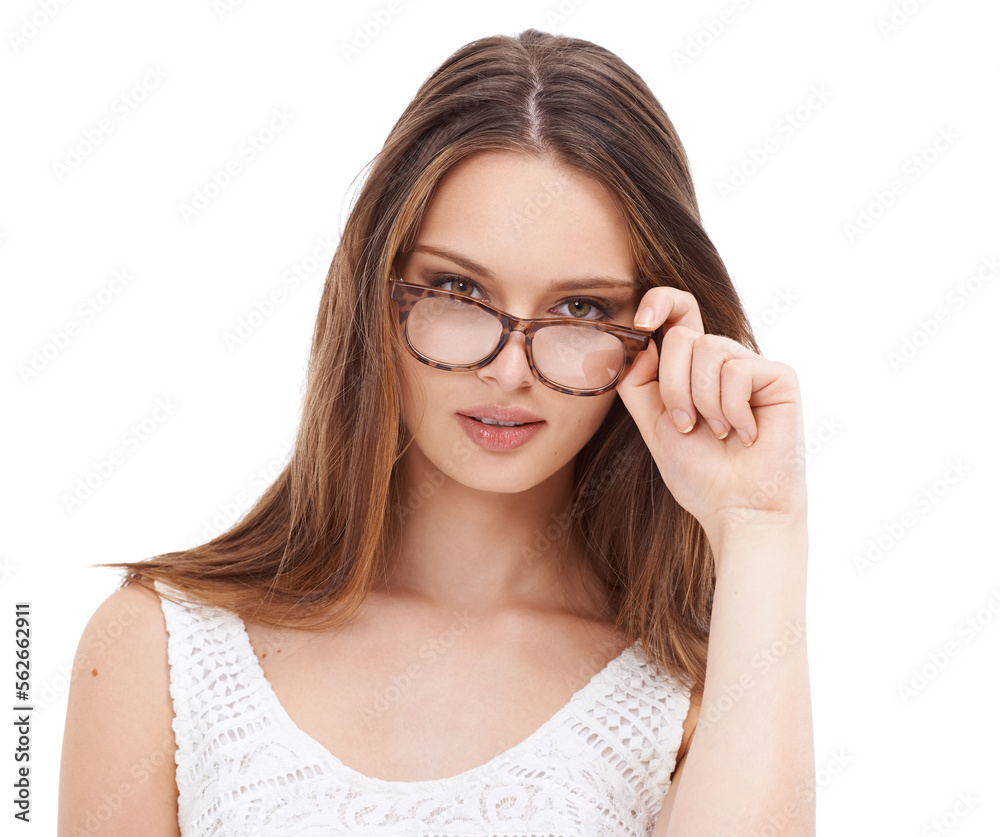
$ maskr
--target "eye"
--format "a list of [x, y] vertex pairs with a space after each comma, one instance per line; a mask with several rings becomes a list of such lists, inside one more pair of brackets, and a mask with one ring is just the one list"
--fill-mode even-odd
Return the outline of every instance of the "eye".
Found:
[[[586, 298], [574, 298], [560, 304], [568, 306], [570, 318], [587, 319], [612, 319], [614, 312], [614, 306], [607, 302]], [[592, 313], [597, 313], [597, 317], [586, 316]]]
[[429, 281], [430, 286], [462, 295], [471, 295], [469, 291], [478, 291], [483, 294], [477, 283], [465, 277], [454, 275], [447, 275], [432, 278]]
[[[610, 321], [614, 319], [621, 306], [611, 300], [582, 297], [573, 297], [554, 305], [549, 316], [556, 318], [582, 319], [600, 321]], [[444, 290], [471, 298], [488, 301], [486, 295], [480, 285], [470, 278], [454, 274], [441, 274], [427, 278], [427, 284], [432, 288]]]

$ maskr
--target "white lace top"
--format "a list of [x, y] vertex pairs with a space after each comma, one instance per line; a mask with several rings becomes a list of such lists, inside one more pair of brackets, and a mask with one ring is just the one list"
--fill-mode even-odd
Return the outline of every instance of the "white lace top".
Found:
[[485, 764], [445, 779], [405, 782], [370, 778], [350, 768], [296, 726], [277, 699], [257, 659], [242, 620], [233, 612], [197, 604], [179, 605], [160, 596], [169, 636], [170, 693], [173, 700], [180, 830], [183, 836], [326, 835], [437, 837], [625, 837], [649, 834], [669, 786], [689, 704], [689, 690], [647, 663], [638, 642], [609, 663], [532, 735]]

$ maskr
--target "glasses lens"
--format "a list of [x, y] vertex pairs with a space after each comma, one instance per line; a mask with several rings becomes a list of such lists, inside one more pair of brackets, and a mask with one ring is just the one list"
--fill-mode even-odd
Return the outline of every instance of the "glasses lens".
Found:
[[496, 317], [477, 307], [458, 300], [438, 298], [423, 298], [416, 302], [407, 318], [406, 333], [411, 345], [422, 355], [432, 360], [449, 365], [462, 365], [475, 363], [487, 357], [497, 345], [502, 332], [501, 323]]
[[[422, 298], [413, 305], [406, 322], [407, 338], [415, 350], [424, 357], [439, 363], [458, 366], [478, 363], [493, 352], [502, 335], [502, 326], [498, 318], [476, 306], [460, 300], [439, 298]], [[555, 325], [537, 329], [532, 340], [532, 353], [536, 368], [549, 381], [569, 389], [594, 390], [608, 386], [618, 376], [625, 363], [625, 347], [615, 335], [583, 325]]]
[[541, 328], [535, 333], [532, 343], [532, 352], [536, 367], [548, 379], [567, 388], [586, 390], [596, 389], [609, 385], [621, 371], [625, 361], [625, 347], [617, 337], [607, 332], [585, 326], [568, 326], [560, 325]]

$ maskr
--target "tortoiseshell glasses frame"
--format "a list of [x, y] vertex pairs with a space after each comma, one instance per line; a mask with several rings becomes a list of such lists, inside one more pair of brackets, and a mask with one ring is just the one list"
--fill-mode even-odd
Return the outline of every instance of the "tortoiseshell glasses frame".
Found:
[[[391, 295], [398, 305], [398, 321], [403, 331], [408, 351], [418, 360], [434, 368], [452, 371], [470, 371], [485, 367], [501, 352], [511, 334], [517, 332], [524, 334], [527, 359], [532, 373], [541, 383], [561, 393], [579, 396], [600, 395], [615, 388], [639, 353], [647, 347], [652, 334], [615, 324], [571, 318], [547, 318], [525, 319], [515, 317], [484, 302], [458, 293], [404, 282], [394, 270], [390, 276]], [[498, 342], [492, 351], [482, 359], [469, 364], [447, 364], [425, 356], [413, 347], [406, 329], [406, 321], [415, 304], [425, 297], [452, 300], [475, 307], [493, 316], [500, 322], [502, 329]], [[550, 326], [568, 326], [598, 330], [616, 337], [624, 347], [622, 367], [609, 383], [595, 389], [578, 389], [568, 387], [546, 378], [535, 365], [532, 350], [532, 338], [540, 330]]]

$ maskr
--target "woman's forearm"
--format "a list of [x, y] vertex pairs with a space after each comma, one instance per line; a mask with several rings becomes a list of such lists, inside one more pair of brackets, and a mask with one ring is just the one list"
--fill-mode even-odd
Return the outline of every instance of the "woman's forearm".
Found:
[[679, 837], [811, 835], [815, 835], [814, 751], [805, 629], [807, 534], [804, 514], [782, 524], [746, 524], [732, 526], [712, 542], [717, 570], [705, 689], [699, 716], [669, 822], [668, 835]]

